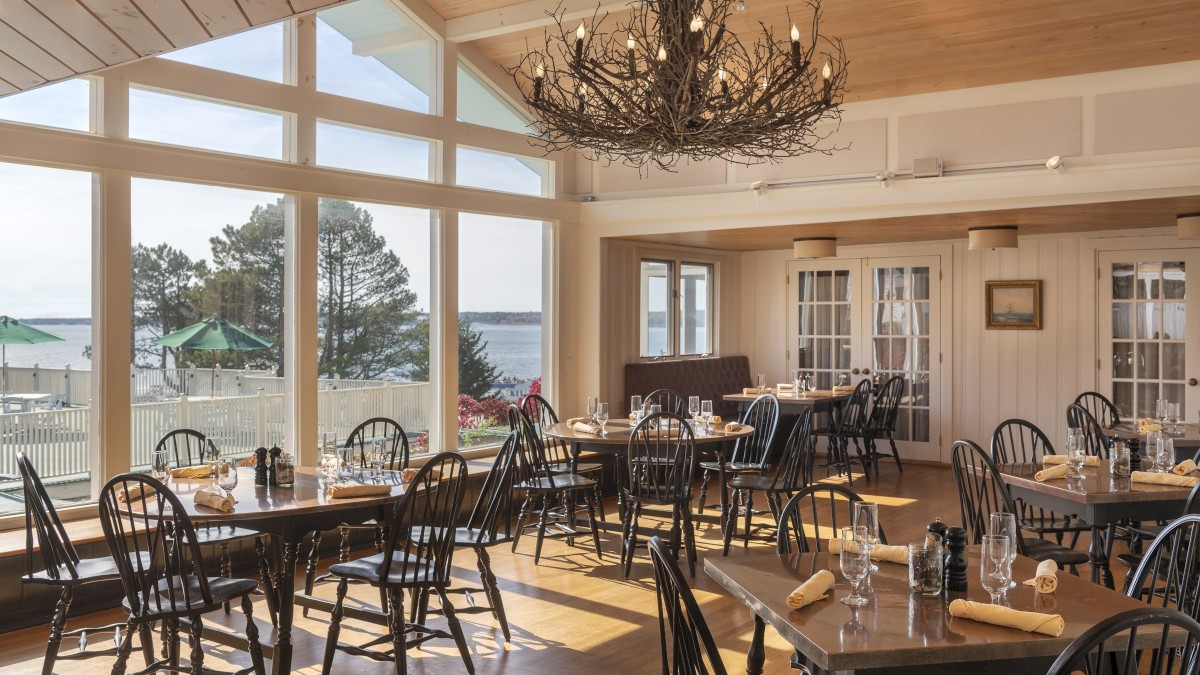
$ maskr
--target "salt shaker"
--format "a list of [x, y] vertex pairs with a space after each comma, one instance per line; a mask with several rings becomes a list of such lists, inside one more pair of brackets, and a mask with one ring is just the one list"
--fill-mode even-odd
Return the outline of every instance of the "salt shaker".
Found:
[[946, 538], [945, 579], [944, 587], [947, 592], [964, 592], [968, 590], [967, 583], [967, 563], [965, 555], [965, 550], [967, 543], [967, 533], [965, 529], [957, 527], [952, 527], [947, 530]]

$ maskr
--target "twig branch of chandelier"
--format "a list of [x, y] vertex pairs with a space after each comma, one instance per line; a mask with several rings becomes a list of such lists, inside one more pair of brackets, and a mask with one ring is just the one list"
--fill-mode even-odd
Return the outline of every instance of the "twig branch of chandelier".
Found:
[[845, 89], [848, 62], [841, 40], [819, 34], [820, 2], [810, 0], [812, 19], [808, 43], [801, 43], [799, 30], [793, 23], [788, 40], [774, 40], [768, 27], [760, 22], [761, 38], [747, 49], [727, 25], [734, 0], [653, 0], [634, 7], [631, 17], [616, 22], [613, 31], [604, 30], [609, 14], [597, 15], [573, 28], [562, 25], [562, 8], [552, 14], [556, 26], [547, 31], [544, 49], [528, 51], [511, 73], [543, 132], [536, 138], [549, 152], [573, 149], [589, 149], [604, 159], [641, 167], [651, 164], [669, 170], [682, 158], [697, 160], [719, 158], [747, 166], [813, 152], [828, 154], [837, 148], [819, 146], [829, 135], [812, 130], [820, 122], [840, 122], [840, 107]]

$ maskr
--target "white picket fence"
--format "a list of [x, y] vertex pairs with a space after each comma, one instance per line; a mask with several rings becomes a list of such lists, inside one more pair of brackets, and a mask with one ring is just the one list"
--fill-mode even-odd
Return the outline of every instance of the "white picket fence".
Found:
[[[253, 395], [220, 397], [186, 396], [170, 401], [136, 403], [131, 406], [131, 465], [136, 469], [148, 467], [153, 447], [164, 434], [175, 428], [194, 428], [210, 436], [226, 454], [237, 456], [250, 454], [255, 448], [284, 442], [284, 397], [282, 393], [269, 393], [262, 388]], [[90, 406], [0, 415], [0, 474], [16, 474], [15, 451], [20, 450], [29, 455], [44, 481], [84, 478], [89, 470], [88, 434]], [[318, 392], [318, 431], [340, 441], [360, 422], [370, 417], [383, 416], [397, 420], [410, 435], [425, 433], [429, 427], [429, 384], [425, 382], [376, 382], [354, 382], [347, 388], [324, 388]]]

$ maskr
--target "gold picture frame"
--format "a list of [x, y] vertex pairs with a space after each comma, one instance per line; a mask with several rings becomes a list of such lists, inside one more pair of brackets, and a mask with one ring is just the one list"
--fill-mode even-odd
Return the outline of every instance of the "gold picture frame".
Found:
[[990, 330], [1042, 330], [1042, 283], [1039, 279], [1027, 281], [985, 281], [986, 311], [986, 328]]

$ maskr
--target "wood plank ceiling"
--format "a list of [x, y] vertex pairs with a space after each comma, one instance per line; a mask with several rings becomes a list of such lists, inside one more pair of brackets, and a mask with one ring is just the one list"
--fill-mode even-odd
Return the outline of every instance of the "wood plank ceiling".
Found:
[[[1200, 59], [1200, 3], [1196, 0], [926, 0], [823, 0], [822, 33], [842, 37], [850, 62], [848, 101], [874, 99]], [[777, 38], [786, 39], [789, 6], [794, 17], [808, 17], [803, 0], [747, 0], [748, 10], [731, 18], [730, 28], [747, 39], [754, 35], [760, 21], [772, 28]], [[474, 44], [499, 66], [512, 67], [527, 48], [544, 42], [544, 27], [479, 39]], [[440, 15], [450, 20], [513, 3], [509, 0], [427, 0]], [[612, 13], [605, 25], [611, 28], [615, 19], [628, 12]], [[552, 10], [556, 2], [547, 0], [545, 9]]]
[[0, 0], [0, 95], [26, 90], [138, 59], [185, 47], [350, 0]]
[[794, 238], [836, 236], [839, 246], [959, 239], [966, 238], [968, 228], [999, 225], [1017, 225], [1020, 235], [1049, 234], [1111, 230], [1174, 227], [1177, 214], [1200, 212], [1200, 195], [1182, 197], [1046, 207], [1027, 208], [872, 219], [832, 223], [774, 226], [705, 231], [695, 231], [623, 237], [625, 239], [712, 249], [745, 251], [789, 249]]

